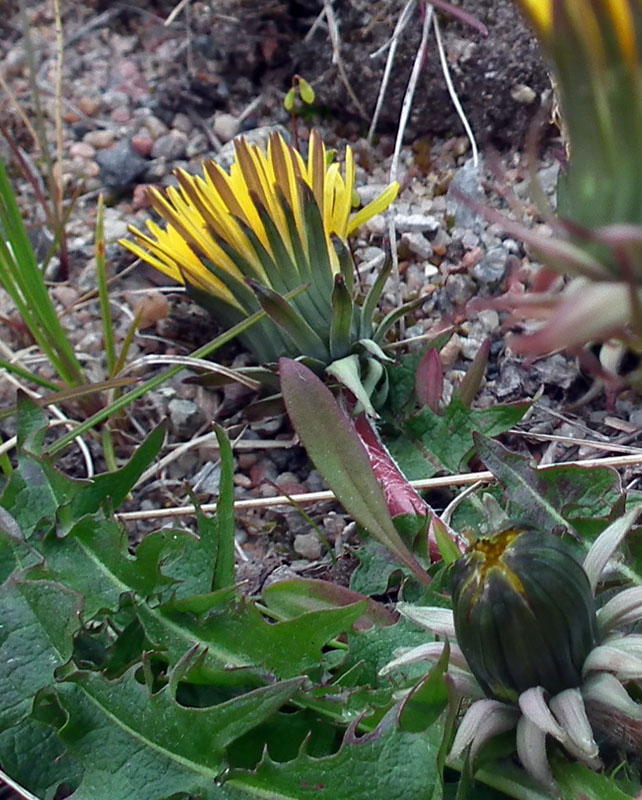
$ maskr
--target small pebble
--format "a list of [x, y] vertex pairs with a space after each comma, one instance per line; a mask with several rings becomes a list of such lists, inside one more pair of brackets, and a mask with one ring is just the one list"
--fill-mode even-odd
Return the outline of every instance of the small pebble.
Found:
[[186, 134], [190, 134], [193, 128], [193, 124], [189, 117], [186, 114], [178, 112], [175, 116], [172, 121], [172, 128], [180, 131]]
[[110, 119], [116, 123], [123, 124], [129, 122], [131, 118], [131, 112], [128, 107], [123, 105], [117, 107], [110, 112]]
[[77, 101], [78, 108], [86, 115], [92, 117], [103, 107], [103, 103], [100, 97], [82, 96]]
[[95, 130], [87, 132], [83, 137], [83, 142], [88, 144], [97, 149], [104, 149], [112, 146], [116, 138], [116, 134], [114, 130], [105, 129], [103, 130]]
[[150, 185], [148, 184], [138, 184], [133, 188], [132, 199], [132, 206], [134, 210], [138, 210], [150, 208], [151, 204], [148, 190]]
[[87, 142], [83, 141], [84, 142], [76, 142], [71, 145], [69, 149], [69, 154], [74, 158], [93, 158], [96, 152], [94, 147]]
[[186, 134], [178, 130], [173, 130], [168, 133], [157, 138], [154, 143], [150, 153], [152, 158], [165, 158], [169, 161], [184, 158], [187, 142], [187, 138]]
[[236, 117], [228, 113], [217, 112], [214, 116], [213, 127], [214, 132], [223, 142], [227, 142], [234, 138], [238, 133], [240, 128], [240, 123]]
[[131, 142], [131, 146], [139, 155], [146, 158], [150, 156], [154, 145], [154, 141], [151, 137], [142, 135], [132, 137]]
[[440, 222], [435, 217], [421, 214], [397, 214], [394, 219], [395, 227], [399, 233], [436, 233], [440, 227]]
[[167, 133], [168, 129], [167, 125], [158, 118], [152, 115], [145, 118], [145, 126], [148, 130], [151, 136], [155, 139]]
[[132, 184], [147, 168], [148, 162], [135, 151], [128, 140], [122, 140], [110, 148], [102, 150], [96, 154], [96, 160], [100, 167], [100, 175], [104, 185], [111, 189], [121, 190]]
[[293, 546], [296, 553], [311, 561], [318, 560], [322, 552], [322, 545], [315, 533], [296, 534], [294, 541]]
[[404, 233], [401, 237], [401, 244], [405, 245], [410, 252], [422, 259], [428, 259], [432, 256], [433, 251], [430, 243], [422, 233]]
[[190, 137], [185, 151], [186, 157], [190, 159], [203, 154], [206, 153], [209, 148], [209, 142], [205, 134], [201, 132], [198, 132]]

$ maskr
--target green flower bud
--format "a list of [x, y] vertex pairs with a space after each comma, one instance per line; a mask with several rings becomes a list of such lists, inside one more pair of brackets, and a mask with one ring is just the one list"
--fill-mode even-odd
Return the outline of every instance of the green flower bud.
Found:
[[511, 527], [491, 537], [478, 539], [456, 563], [453, 572], [453, 607], [457, 641], [471, 669], [487, 696], [506, 702], [515, 702], [523, 691], [540, 685], [552, 694], [580, 685], [583, 663], [596, 642], [597, 623], [593, 597], [587, 575], [567, 543], [552, 535]]

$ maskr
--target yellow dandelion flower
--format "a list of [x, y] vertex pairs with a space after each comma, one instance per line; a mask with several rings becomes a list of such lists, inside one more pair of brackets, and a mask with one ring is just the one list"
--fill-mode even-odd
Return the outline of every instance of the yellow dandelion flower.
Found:
[[289, 260], [302, 277], [306, 274], [300, 258], [314, 261], [319, 255], [311, 250], [309, 223], [306, 219], [305, 186], [310, 190], [320, 214], [332, 276], [340, 272], [339, 261], [331, 236], [336, 236], [343, 241], [365, 222], [388, 207], [398, 193], [399, 185], [395, 182], [373, 201], [351, 216], [355, 184], [355, 169], [353, 151], [347, 147], [343, 171], [337, 163], [326, 164], [326, 149], [319, 133], [315, 130], [310, 137], [307, 161], [277, 133], [270, 136], [267, 152], [241, 139], [235, 144], [235, 158], [228, 173], [214, 161], [205, 162], [202, 176], [193, 176], [182, 170], [177, 170], [178, 186], [165, 191], [151, 190], [152, 206], [168, 225], [164, 230], [153, 223], [147, 223], [149, 234], [129, 226], [136, 241], [120, 240], [123, 246], [173, 279], [213, 294], [230, 305], [243, 306], [232, 287], [250, 277], [278, 291], [274, 275], [266, 266], [266, 258], [272, 259], [279, 271], [283, 255], [275, 241], [282, 243]]

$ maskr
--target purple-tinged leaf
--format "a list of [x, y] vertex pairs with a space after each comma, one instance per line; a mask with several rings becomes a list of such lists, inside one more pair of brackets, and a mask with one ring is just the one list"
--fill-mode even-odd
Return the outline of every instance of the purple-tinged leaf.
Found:
[[428, 534], [429, 553], [431, 561], [440, 560], [443, 555], [435, 534], [434, 524], [438, 523], [440, 533], [450, 537], [455, 548], [464, 550], [465, 544], [460, 548], [458, 544], [459, 538], [455, 532], [443, 523], [432, 508], [418, 493], [403, 474], [381, 440], [372, 424], [364, 413], [355, 419], [355, 428], [366, 450], [373, 471], [383, 490], [390, 515], [395, 519], [402, 515], [407, 515], [431, 518]]
[[430, 584], [430, 578], [402, 541], [393, 524], [383, 491], [375, 476], [365, 448], [357, 434], [353, 423], [339, 407], [331, 392], [308, 368], [293, 360], [282, 358], [279, 364], [282, 391], [287, 411], [294, 427], [313, 462], [341, 504], [374, 538], [390, 550], [425, 585]]
[[435, 413], [439, 413], [439, 408], [443, 392], [443, 367], [438, 351], [434, 348], [429, 348], [422, 357], [418, 365], [415, 375], [415, 395], [420, 406], [427, 406]]
[[374, 625], [385, 626], [395, 623], [395, 615], [381, 604], [345, 587], [322, 580], [306, 579], [296, 579], [276, 582], [263, 591], [263, 599], [268, 608], [284, 619], [290, 619], [312, 611], [319, 611], [351, 605], [358, 602], [367, 601], [367, 610], [354, 624], [354, 629], [363, 630], [370, 628]]

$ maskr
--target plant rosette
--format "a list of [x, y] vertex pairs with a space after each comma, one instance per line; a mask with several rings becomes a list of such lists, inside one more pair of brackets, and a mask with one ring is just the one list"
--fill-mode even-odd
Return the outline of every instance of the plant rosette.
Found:
[[635, 509], [611, 524], [596, 540], [581, 563], [570, 546], [554, 535], [513, 527], [474, 542], [453, 568], [453, 609], [398, 604], [399, 613], [444, 640], [429, 642], [397, 656], [383, 668], [382, 675], [422, 660], [438, 662], [447, 646], [451, 652], [446, 677], [459, 699], [470, 703], [459, 725], [448, 758], [454, 763], [467, 751], [472, 765], [482, 747], [492, 738], [515, 729], [516, 752], [525, 770], [556, 797], [560, 794], [547, 756], [547, 736], [556, 741], [570, 757], [596, 770], [602, 767], [596, 734], [630, 752], [639, 752], [642, 707], [631, 698], [624, 684], [642, 679], [642, 635], [626, 632], [642, 618], [642, 586], [623, 589], [599, 608], [595, 601], [596, 588], [613, 555], [636, 520], [640, 509]]

